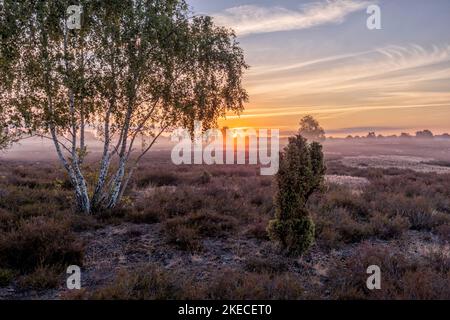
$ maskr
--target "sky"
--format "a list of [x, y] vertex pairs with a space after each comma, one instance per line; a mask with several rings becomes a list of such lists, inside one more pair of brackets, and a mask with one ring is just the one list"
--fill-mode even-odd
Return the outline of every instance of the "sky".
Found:
[[[213, 16], [217, 24], [233, 28], [236, 32], [241, 46], [244, 50], [247, 62], [251, 67], [245, 74], [244, 85], [250, 96], [245, 112], [239, 116], [230, 114], [220, 124], [232, 127], [277, 128], [283, 131], [295, 131], [302, 116], [310, 113], [317, 118], [329, 135], [363, 134], [369, 131], [385, 134], [397, 134], [401, 132], [412, 132], [427, 128], [437, 133], [450, 132], [450, 0], [444, 0], [281, 0], [277, 1], [261, 0], [187, 0], [195, 14]], [[367, 26], [367, 8], [375, 3], [381, 10], [381, 30], [369, 30]]]

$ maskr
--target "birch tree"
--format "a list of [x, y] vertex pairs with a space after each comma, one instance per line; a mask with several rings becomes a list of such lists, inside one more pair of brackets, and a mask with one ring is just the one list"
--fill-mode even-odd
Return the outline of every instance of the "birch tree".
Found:
[[9, 89], [11, 88], [11, 80], [12, 62], [17, 56], [17, 47], [14, 39], [16, 35], [17, 25], [16, 21], [12, 21], [12, 15], [7, 13], [3, 1], [0, 1], [0, 38], [1, 42], [0, 53], [0, 150], [3, 150], [7, 148], [17, 139], [18, 135], [13, 131], [11, 131], [14, 119], [17, 119], [11, 111], [13, 110], [6, 104], [5, 99], [7, 99]]
[[[247, 94], [241, 83], [243, 73], [247, 67], [243, 53], [232, 31], [215, 25], [210, 17], [194, 17], [183, 0], [114, 0], [108, 1], [82, 0], [81, 29], [69, 29], [67, 24], [69, 1], [22, 1], [19, 6], [14, 1], [4, 0], [4, 14], [15, 18], [5, 22], [17, 35], [15, 45], [17, 52], [9, 58], [8, 65], [11, 70], [11, 83], [7, 93], [2, 93], [2, 99], [8, 107], [20, 112], [27, 129], [36, 135], [52, 140], [61, 163], [67, 171], [75, 191], [75, 198], [78, 210], [87, 214], [118, 206], [136, 168], [161, 135], [174, 127], [183, 126], [192, 129], [195, 120], [202, 121], [205, 129], [216, 125], [217, 119], [228, 111], [241, 112], [247, 99]], [[83, 164], [89, 150], [85, 138], [87, 128], [95, 129], [104, 144], [95, 183], [88, 185]], [[149, 137], [149, 143], [140, 149], [136, 147], [136, 140], [142, 136]], [[2, 40], [2, 47], [8, 44]]]

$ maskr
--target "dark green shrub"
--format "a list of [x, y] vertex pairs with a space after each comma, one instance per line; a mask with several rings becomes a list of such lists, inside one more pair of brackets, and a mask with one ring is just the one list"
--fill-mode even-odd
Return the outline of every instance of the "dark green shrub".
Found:
[[280, 168], [277, 174], [276, 179], [278, 190], [275, 198], [276, 214], [276, 219], [269, 222], [268, 232], [271, 239], [279, 241], [282, 245], [289, 253], [301, 255], [307, 251], [314, 241], [315, 227], [306, 206], [309, 197], [316, 191], [320, 189], [323, 184], [325, 169], [322, 150], [322, 146], [318, 143], [314, 142], [310, 144], [300, 134], [293, 137], [289, 138], [289, 143], [284, 152], [280, 154]]
[[307, 214], [297, 219], [280, 220], [276, 219], [269, 222], [269, 233], [271, 238], [279, 241], [285, 249], [286, 248], [290, 253], [297, 254], [302, 254], [307, 251], [314, 242], [315, 228], [313, 221]]

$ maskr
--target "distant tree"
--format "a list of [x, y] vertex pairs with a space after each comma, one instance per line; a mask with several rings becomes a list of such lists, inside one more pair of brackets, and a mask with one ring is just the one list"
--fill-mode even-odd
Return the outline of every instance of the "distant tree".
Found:
[[383, 139], [385, 137], [381, 134], [380, 134], [376, 137], [379, 139]]
[[[207, 16], [193, 17], [185, 0], [110, 0], [106, 1], [79, 0], [83, 12], [81, 29], [69, 29], [67, 9], [74, 1], [64, 0], [57, 1], [5, 0], [0, 2], [2, 13], [0, 20], [2, 59], [0, 66], [7, 71], [6, 80], [10, 83], [7, 93], [1, 92], [1, 101], [7, 109], [20, 110], [27, 129], [40, 136], [51, 140], [61, 163], [68, 174], [73, 187], [78, 211], [88, 213], [116, 207], [140, 161], [164, 132], [180, 126], [193, 130], [195, 120], [202, 121], [205, 129], [216, 125], [217, 119], [230, 111], [240, 113], [248, 96], [242, 85], [242, 75], [247, 66], [241, 49], [232, 30], [214, 25], [212, 18]], [[88, 185], [87, 172], [82, 164], [88, 150], [85, 138], [86, 127], [95, 129], [103, 142], [103, 149], [98, 171], [92, 184]], [[151, 137], [147, 147], [140, 150], [134, 146], [141, 136]]]
[[369, 132], [367, 136], [367, 138], [372, 139], [376, 138], [376, 136], [375, 132]]
[[412, 136], [408, 133], [403, 133], [405, 132], [401, 133], [400, 138], [411, 138]]
[[442, 138], [449, 139], [450, 139], [450, 134], [446, 133], [444, 133], [443, 135], [442, 133]]
[[353, 136], [351, 135], [349, 135], [345, 138], [348, 139], [353, 139]]
[[432, 138], [434, 137], [433, 133], [429, 130], [422, 130], [424, 131], [420, 131], [416, 132], [416, 137], [419, 138], [428, 138], [426, 139]]
[[308, 140], [316, 142], [322, 142], [326, 140], [325, 133], [324, 129], [320, 126], [318, 121], [313, 117], [311, 115], [307, 115], [300, 120], [300, 128], [298, 133], [300, 135]]
[[307, 201], [313, 193], [321, 188], [324, 180], [325, 168], [322, 150], [322, 146], [316, 142], [309, 144], [306, 139], [299, 135], [289, 138], [289, 143], [280, 156], [280, 168], [276, 176], [277, 188], [277, 192], [275, 197], [276, 219], [269, 222], [268, 231], [271, 239], [279, 242], [289, 253], [301, 255], [307, 251], [314, 241], [315, 227], [307, 208]]

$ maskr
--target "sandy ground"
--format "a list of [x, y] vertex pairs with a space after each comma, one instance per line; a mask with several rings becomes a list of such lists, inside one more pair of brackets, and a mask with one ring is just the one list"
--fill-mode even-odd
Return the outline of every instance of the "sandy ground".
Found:
[[408, 156], [388, 155], [377, 155], [375, 156], [366, 156], [344, 157], [341, 161], [344, 165], [352, 167], [365, 168], [369, 167], [386, 169], [389, 168], [395, 168], [407, 170], [412, 170], [418, 172], [423, 172], [425, 173], [432, 172], [440, 174], [446, 174], [450, 173], [450, 167], [431, 164], [429, 163], [435, 160], [434, 158]]
[[325, 180], [326, 178], [326, 182], [330, 184], [334, 184], [346, 186], [352, 189], [360, 189], [369, 184], [370, 183], [368, 179], [361, 177], [350, 176], [338, 175], [326, 175]]
[[[95, 231], [85, 232], [82, 236], [86, 244], [86, 253], [83, 267], [82, 280], [82, 288], [94, 288], [104, 285], [112, 280], [119, 270], [131, 269], [144, 264], [153, 263], [161, 266], [166, 270], [181, 270], [185, 275], [193, 277], [201, 281], [205, 281], [219, 272], [229, 269], [242, 270], [246, 260], [252, 257], [264, 257], [269, 256], [284, 258], [277, 248], [273, 243], [250, 239], [239, 238], [219, 239], [203, 239], [206, 250], [198, 253], [192, 253], [176, 250], [164, 243], [160, 224], [149, 225], [125, 223], [117, 226], [111, 226]], [[288, 270], [304, 280], [306, 295], [312, 286], [319, 285], [326, 279], [330, 266], [350, 254], [356, 245], [350, 245], [338, 250], [332, 250], [327, 255], [313, 247], [309, 254], [303, 258], [293, 259], [288, 266]], [[389, 241], [373, 240], [373, 244], [386, 244], [418, 257], [427, 255], [431, 252], [442, 252], [450, 257], [450, 245], [439, 243], [431, 234], [409, 231], [402, 239]], [[11, 286], [4, 288], [0, 288], [0, 299], [61, 299], [69, 292], [62, 286], [58, 289], [42, 291], [19, 291]]]

